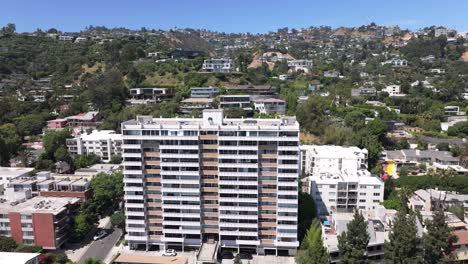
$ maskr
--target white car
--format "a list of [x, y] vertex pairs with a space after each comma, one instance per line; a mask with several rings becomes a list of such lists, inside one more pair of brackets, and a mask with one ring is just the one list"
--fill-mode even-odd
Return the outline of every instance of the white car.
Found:
[[95, 239], [95, 241], [105, 237], [107, 234], [107, 232], [103, 230], [99, 231], [93, 238], [94, 241]]
[[162, 256], [177, 256], [177, 254], [175, 250], [171, 249], [166, 249], [162, 254]]

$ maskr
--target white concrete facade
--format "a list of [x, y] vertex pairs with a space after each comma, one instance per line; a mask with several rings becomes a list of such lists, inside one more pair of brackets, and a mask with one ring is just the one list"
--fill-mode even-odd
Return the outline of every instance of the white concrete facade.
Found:
[[72, 139], [67, 139], [67, 142], [66, 142], [68, 150], [71, 155], [84, 155], [95, 154], [101, 158], [105, 162], [110, 162], [112, 155], [121, 155], [122, 134], [117, 134], [112, 130], [94, 130], [89, 134], [84, 133]]
[[269, 250], [294, 255], [299, 243], [297, 239], [298, 195], [298, 182], [300, 166], [299, 133], [299, 125], [293, 116], [279, 119], [225, 119], [222, 110], [204, 110], [202, 118], [154, 118], [150, 116], [141, 116], [136, 119], [122, 123], [123, 141], [123, 156], [127, 227], [128, 233], [126, 237], [131, 247], [140, 245], [166, 247], [173, 245], [199, 247], [204, 239], [219, 240], [221, 247], [240, 249], [248, 248], [262, 254]]

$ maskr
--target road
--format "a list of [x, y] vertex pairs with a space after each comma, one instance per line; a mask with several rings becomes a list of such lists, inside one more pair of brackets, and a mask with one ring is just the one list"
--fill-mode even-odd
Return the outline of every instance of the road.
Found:
[[78, 264], [83, 264], [86, 258], [93, 258], [97, 259], [104, 260], [114, 246], [122, 235], [122, 231], [119, 227], [114, 229], [106, 229], [110, 234], [105, 237], [101, 239], [96, 241], [92, 241], [85, 253], [82, 256], [78, 262]]

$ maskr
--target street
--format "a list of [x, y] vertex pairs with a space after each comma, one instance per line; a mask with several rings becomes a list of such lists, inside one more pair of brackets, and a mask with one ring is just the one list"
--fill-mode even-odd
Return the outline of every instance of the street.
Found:
[[104, 260], [114, 246], [122, 235], [122, 231], [119, 227], [114, 229], [106, 229], [110, 234], [103, 238], [96, 241], [92, 241], [86, 251], [82, 256], [78, 262], [78, 264], [83, 264], [86, 258], [93, 258], [97, 259]]

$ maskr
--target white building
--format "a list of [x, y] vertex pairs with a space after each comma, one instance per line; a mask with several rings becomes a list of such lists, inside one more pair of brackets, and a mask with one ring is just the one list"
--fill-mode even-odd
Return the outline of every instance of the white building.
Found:
[[401, 90], [401, 86], [399, 85], [388, 85], [383, 91], [388, 93], [390, 97], [406, 96], [406, 94], [403, 94]]
[[408, 61], [404, 59], [391, 59], [381, 63], [383, 64], [381, 65], [387, 65], [389, 64], [393, 66], [394, 67], [404, 67], [408, 66]]
[[300, 60], [292, 60], [288, 61], [288, 69], [295, 72], [300, 70], [306, 73], [308, 73], [313, 67], [313, 63], [311, 60], [306, 60], [304, 59]]
[[275, 98], [261, 98], [259, 99], [254, 100], [254, 106], [255, 110], [262, 114], [286, 113], [286, 102], [283, 100]]
[[9, 252], [0, 252], [0, 263], [11, 264], [39, 264], [39, 253], [29, 253]]
[[202, 71], [207, 72], [228, 73], [234, 72], [235, 70], [234, 61], [231, 59], [226, 58], [216, 59], [212, 59], [214, 58], [205, 60], [202, 66]]
[[299, 244], [297, 239], [298, 209], [298, 182], [300, 165], [299, 134], [299, 125], [294, 117], [284, 117], [280, 119], [224, 119], [223, 110], [203, 110], [203, 118], [154, 118], [150, 116], [140, 116], [133, 120], [122, 123], [125, 203], [127, 239], [131, 248], [138, 246], [166, 248], [169, 244], [188, 247], [199, 247], [205, 239], [214, 239], [222, 248], [249, 249], [260, 254], [283, 254], [294, 255]]
[[11, 167], [10, 167], [0, 167], [0, 193], [1, 195], [4, 191], [9, 181], [16, 178], [25, 177], [29, 175], [34, 169], [34, 168]]
[[327, 146], [309, 145], [303, 145], [301, 148], [303, 173], [309, 176], [305, 182], [304, 191], [309, 193], [315, 201], [317, 208], [319, 214], [324, 215], [334, 212], [349, 212], [355, 209], [370, 210], [383, 201], [384, 184], [378, 177], [372, 177], [370, 173], [367, 169], [367, 161], [368, 151], [365, 149], [360, 149], [356, 147]]
[[67, 139], [66, 143], [68, 150], [71, 155], [87, 155], [92, 153], [97, 155], [105, 162], [109, 162], [113, 155], [121, 155], [122, 134], [117, 134], [112, 130], [93, 130], [90, 134], [84, 133], [72, 139]]

